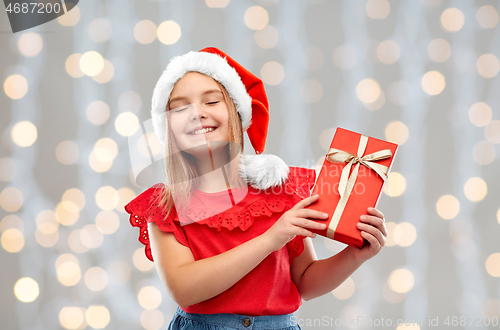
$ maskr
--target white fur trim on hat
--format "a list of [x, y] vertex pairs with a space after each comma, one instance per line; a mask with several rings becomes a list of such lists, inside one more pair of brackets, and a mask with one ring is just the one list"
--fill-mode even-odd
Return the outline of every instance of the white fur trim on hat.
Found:
[[240, 160], [240, 166], [239, 173], [241, 177], [255, 189], [263, 190], [282, 185], [288, 177], [289, 171], [289, 167], [282, 159], [275, 155], [269, 154], [252, 155], [246, 154], [242, 154]]
[[252, 109], [252, 99], [249, 95], [239, 75], [235, 69], [227, 63], [226, 59], [216, 54], [205, 52], [196, 52], [192, 51], [183, 55], [172, 58], [157, 83], [153, 93], [152, 102], [152, 119], [155, 132], [159, 142], [163, 145], [165, 140], [166, 118], [166, 106], [176, 82], [188, 72], [197, 72], [205, 74], [211, 77], [225, 87], [229, 95], [232, 99], [241, 118], [243, 129], [247, 129], [251, 125]]

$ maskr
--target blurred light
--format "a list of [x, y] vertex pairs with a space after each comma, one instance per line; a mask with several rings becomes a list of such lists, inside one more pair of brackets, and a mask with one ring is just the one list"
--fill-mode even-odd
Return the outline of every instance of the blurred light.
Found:
[[152, 262], [146, 257], [144, 248], [137, 248], [133, 255], [133, 263], [136, 268], [140, 271], [143, 272], [151, 272], [154, 268], [154, 263]]
[[437, 95], [441, 93], [444, 89], [446, 85], [445, 77], [439, 72], [437, 71], [430, 71], [426, 73], [425, 73], [421, 81], [421, 85], [424, 92], [430, 95]]
[[467, 198], [472, 201], [475, 202], [481, 201], [486, 196], [487, 192], [487, 187], [486, 182], [482, 179], [478, 177], [474, 177], [467, 180], [464, 187], [464, 191]]
[[451, 53], [451, 47], [449, 43], [445, 40], [443, 39], [433, 39], [429, 44], [427, 49], [429, 57], [434, 61], [438, 63], [440, 63], [444, 62], [450, 57]]
[[453, 242], [460, 244], [464, 243], [470, 240], [472, 236], [473, 229], [471, 223], [467, 221], [461, 220], [453, 220], [455, 221], [451, 222], [449, 230], [450, 236]]
[[73, 203], [77, 206], [77, 210], [78, 212], [82, 210], [85, 205], [86, 201], [85, 200], [85, 196], [82, 191], [76, 188], [72, 188], [65, 191], [62, 197], [62, 202], [68, 201]]
[[[68, 244], [71, 250], [77, 253], [84, 253], [88, 252], [89, 248], [88, 245], [90, 245], [92, 240], [88, 232], [84, 231], [80, 229], [76, 229], [71, 232], [68, 238]], [[84, 240], [87, 244], [87, 245], [83, 242]]]
[[441, 197], [440, 197], [436, 205], [437, 212], [439, 216], [446, 220], [452, 219], [456, 217], [458, 214], [460, 210], [460, 206], [459, 202], [454, 196], [450, 195], [445, 195]]
[[136, 132], [139, 127], [139, 121], [138, 117], [134, 114], [130, 112], [124, 112], [120, 114], [116, 117], [115, 124], [115, 128], [117, 132], [121, 135], [126, 137], [132, 135]]
[[60, 25], [65, 26], [74, 26], [77, 24], [81, 17], [80, 10], [77, 6], [75, 6], [71, 8], [67, 7], [68, 11], [63, 15], [59, 16], [57, 19]]
[[314, 79], [308, 79], [301, 84], [300, 90], [300, 94], [303, 100], [308, 103], [315, 103], [319, 101], [322, 97], [323, 95], [323, 87], [321, 83]]
[[110, 186], [104, 186], [100, 188], [99, 189], [95, 196], [95, 200], [97, 205], [103, 210], [109, 211], [112, 210], [118, 205], [119, 201], [119, 195], [115, 188], [114, 188]]
[[121, 94], [118, 99], [118, 106], [121, 112], [130, 112], [135, 113], [139, 111], [142, 105], [141, 97], [140, 96], [137, 92], [133, 91], [126, 91]]
[[500, 225], [500, 207], [497, 212], [497, 221]]
[[78, 160], [79, 154], [79, 150], [78, 145], [74, 142], [70, 140], [66, 140], [59, 143], [55, 151], [57, 160], [62, 164], [64, 165], [68, 165], [73, 164]]
[[79, 218], [79, 212], [74, 212], [73, 213], [74, 209], [70, 210], [68, 210], [65, 206], [69, 205], [61, 202], [56, 205], [56, 207], [55, 212], [59, 223], [65, 226], [69, 226], [74, 224], [75, 223], [76, 223]]
[[78, 78], [84, 76], [84, 74], [81, 70], [80, 67], [80, 60], [82, 56], [81, 54], [77, 53], [70, 55], [67, 59], [65, 63], [65, 67], [66, 71], [70, 76], [74, 78]]
[[381, 91], [379, 84], [376, 80], [369, 78], [361, 80], [356, 87], [356, 94], [359, 100], [364, 103], [373, 103], [379, 98]]
[[258, 6], [254, 6], [247, 9], [244, 15], [244, 20], [247, 27], [253, 30], [260, 30], [264, 28], [268, 24], [269, 20], [269, 16], [267, 11], [262, 7]]
[[149, 20], [142, 20], [137, 23], [134, 28], [133, 32], [135, 40], [142, 44], [149, 44], [153, 42], [156, 38], [157, 34], [157, 28], [156, 24]]
[[355, 282], [349, 277], [341, 284], [335, 289], [331, 293], [338, 299], [343, 300], [348, 299], [354, 294], [355, 290]]
[[70, 254], [63, 254], [57, 258], [55, 265], [58, 280], [62, 285], [67, 286], [73, 286], [77, 284], [81, 278], [81, 274], [78, 259]]
[[14, 228], [15, 228], [22, 232], [24, 229], [23, 223], [21, 219], [16, 215], [12, 214], [5, 216], [0, 223], [0, 233], [4, 233], [7, 229]]
[[205, 0], [206, 5], [210, 8], [224, 8], [228, 5], [229, 1], [230, 0]]
[[500, 120], [493, 120], [487, 124], [484, 129], [485, 136], [488, 141], [494, 144], [496, 144], [500, 143]]
[[351, 69], [356, 64], [357, 60], [357, 56], [355, 50], [349, 46], [345, 45], [344, 45], [337, 47], [333, 53], [333, 59], [335, 66], [336, 66], [340, 69], [344, 70]]
[[283, 78], [284, 80], [285, 72], [283, 67], [280, 63], [273, 61], [264, 64], [261, 70], [261, 75], [262, 79], [266, 84], [271, 85], [277, 85], [282, 82]]
[[27, 303], [32, 302], [38, 297], [39, 293], [39, 286], [36, 281], [29, 277], [25, 277], [18, 280], [14, 286], [14, 293], [17, 299], [23, 302]]
[[402, 145], [408, 140], [409, 136], [409, 131], [406, 125], [403, 123], [399, 121], [393, 121], [388, 124], [385, 130], [385, 136], [388, 141], [400, 145]]
[[131, 272], [130, 267], [125, 263], [120, 261], [116, 261], [112, 263], [111, 263], [107, 270], [109, 275], [109, 281], [114, 284], [118, 285], [122, 285], [128, 282], [130, 278]]
[[449, 8], [442, 12], [440, 19], [441, 25], [446, 31], [451, 32], [456, 32], [460, 30], [463, 26], [464, 24], [464, 15], [459, 9], [455, 8]]
[[400, 50], [399, 45], [395, 42], [391, 40], [387, 40], [382, 42], [378, 45], [376, 50], [377, 56], [380, 61], [385, 64], [392, 64], [398, 61], [398, 60], [400, 56]]
[[[164, 317], [162, 312], [158, 310], [154, 309], [156, 310], [145, 310], [141, 313], [141, 317], [140, 318], [142, 327], [147, 330], [160, 330], [164, 323]], [[211, 0], [206, 0], [207, 2]]]
[[[328, 151], [330, 147], [331, 142], [335, 132], [335, 128], [328, 128], [324, 130], [323, 130], [321, 134], [320, 133], [319, 141], [321, 146], [323, 150]], [[323, 160], [324, 162], [325, 157], [321, 157], [321, 162], [318, 162], [318, 165], [321, 166], [323, 165]], [[315, 174], [319, 175], [319, 172]]]
[[401, 293], [394, 292], [394, 291], [390, 289], [387, 283], [386, 282], [383, 286], [382, 291], [382, 295], [385, 300], [390, 303], [394, 304], [402, 302], [405, 296], [405, 294]]
[[59, 233], [56, 227], [52, 224], [48, 223], [45, 223], [40, 226], [37, 229], [35, 233], [35, 238], [38, 244], [42, 246], [43, 247], [52, 247], [58, 242], [59, 238]]
[[486, 269], [488, 274], [494, 277], [500, 277], [500, 253], [493, 253], [487, 258], [486, 263]]
[[[111, 167], [113, 164], [113, 160], [105, 162], [101, 161], [98, 156], [95, 149], [93, 149], [89, 156], [89, 165], [94, 171], [98, 173], [102, 173], [108, 171]], [[101, 152], [100, 157], [102, 160], [103, 152], [102, 154]]]
[[363, 103], [364, 107], [368, 109], [369, 110], [375, 111], [380, 109], [385, 103], [386, 97], [385, 99], [385, 94], [382, 89], [381, 91], [380, 89], [380, 94], [378, 98], [372, 103]]
[[6, 95], [10, 98], [15, 100], [20, 99], [27, 93], [28, 89], [28, 83], [26, 79], [22, 75], [18, 74], [8, 76], [4, 83], [4, 91]]
[[393, 271], [389, 276], [388, 283], [390, 289], [398, 293], [405, 293], [411, 290], [414, 284], [414, 277], [412, 273], [406, 269], [402, 268]]
[[266, 25], [263, 29], [259, 30], [256, 31], [254, 36], [256, 44], [260, 47], [264, 49], [269, 49], [274, 47], [277, 43], [279, 39], [279, 35], [277, 30], [273, 27], [270, 25]]
[[90, 305], [85, 314], [85, 318], [89, 326], [95, 329], [103, 329], [109, 324], [110, 320], [110, 314], [108, 310], [105, 306], [99, 305]]
[[393, 246], [397, 245], [397, 244], [394, 237], [394, 231], [397, 226], [397, 224], [393, 222], [386, 222], [386, 227], [388, 234], [386, 240], [385, 246]]
[[21, 147], [28, 147], [32, 145], [37, 139], [37, 129], [35, 125], [28, 121], [23, 121], [16, 123], [13, 127], [11, 131], [11, 138], [15, 144]]
[[396, 330], [420, 330], [420, 325], [419, 327], [418, 323], [410, 323], [412, 324], [406, 323], [401, 323], [397, 326]]
[[15, 212], [19, 210], [22, 206], [23, 204], [23, 196], [21, 192], [17, 189], [14, 187], [8, 187], [3, 190], [0, 194], [0, 205], [5, 211], [10, 212]]
[[309, 47], [304, 53], [304, 55], [305, 65], [308, 70], [313, 71], [319, 70], [324, 64], [325, 60], [325, 57], [321, 49], [314, 47]]
[[491, 319], [495, 317], [498, 318], [500, 317], [500, 300], [496, 299], [485, 299], [487, 300], [483, 303], [482, 314], [483, 316], [488, 317]]
[[486, 5], [479, 8], [476, 14], [476, 18], [479, 24], [482, 28], [495, 28], [499, 21], [499, 15], [497, 11], [494, 7], [490, 5]]
[[402, 105], [406, 104], [410, 101], [411, 97], [411, 92], [410, 88], [406, 82], [402, 81], [394, 81], [388, 85], [387, 90], [387, 97], [393, 104], [398, 105]]
[[93, 267], [88, 269], [85, 273], [84, 277], [84, 281], [86, 285], [90, 290], [95, 291], [100, 291], [104, 289], [107, 285], [108, 283], [108, 277], [106, 271], [99, 267]]
[[25, 240], [23, 234], [19, 229], [15, 228], [11, 228], [6, 230], [2, 233], [1, 240], [1, 244], [4, 249], [8, 252], [12, 253], [16, 253], [20, 251], [23, 247], [25, 243]]
[[95, 101], [91, 103], [90, 103], [88, 107], [87, 106], [86, 114], [88, 119], [92, 124], [97, 125], [101, 125], [103, 124], [109, 119], [110, 115], [110, 111], [109, 107], [105, 102], [101, 101]]
[[94, 20], [90, 23], [88, 30], [89, 35], [92, 40], [99, 43], [107, 41], [111, 36], [112, 34], [112, 27], [111, 23], [107, 20], [103, 18], [99, 18]]
[[117, 210], [122, 213], [126, 213], [124, 206], [130, 202], [130, 201], [136, 197], [135, 193], [129, 188], [125, 187], [126, 188], [122, 188], [118, 189], [119, 198], [119, 202], [117, 206], [116, 205], [116, 210]]
[[102, 84], [102, 83], [106, 83], [110, 81], [113, 78], [114, 74], [114, 68], [113, 64], [109, 61], [105, 59], [104, 58], [104, 63], [103, 68], [100, 72], [100, 73], [92, 77], [94, 81], [95, 81]]
[[97, 227], [95, 224], [89, 224], [85, 226], [84, 226], [81, 231], [80, 236], [82, 243], [88, 248], [95, 248], [99, 247], [102, 243], [104, 239], [104, 237], [102, 233]]
[[97, 228], [104, 234], [112, 234], [116, 232], [116, 231], [119, 227], [119, 218], [117, 214], [115, 212], [111, 211], [102, 211], [97, 214], [95, 221]]
[[366, 11], [369, 17], [373, 19], [384, 19], [389, 15], [390, 11], [390, 5], [388, 1], [386, 0], [369, 0], [366, 4]]
[[397, 225], [393, 233], [395, 242], [399, 245], [403, 247], [405, 247], [409, 246], [413, 244], [417, 237], [417, 232], [414, 226], [408, 222], [404, 222]]
[[397, 172], [389, 172], [388, 181], [391, 188], [391, 192], [392, 196], [390, 195], [386, 184], [383, 189], [383, 190], [386, 195], [393, 197], [397, 197], [402, 195], [405, 191], [407, 186], [405, 177], [401, 174]]
[[86, 75], [90, 76], [94, 76], [99, 74], [103, 70], [104, 66], [104, 60], [101, 54], [95, 51], [88, 51], [82, 55], [79, 61], [80, 70]]
[[39, 54], [43, 47], [43, 39], [38, 33], [34, 32], [26, 32], [21, 35], [18, 40], [18, 49], [21, 54], [26, 57], [33, 57]]
[[485, 126], [491, 121], [492, 117], [492, 110], [490, 106], [483, 102], [480, 102], [473, 104], [469, 110], [469, 118], [472, 124], [473, 124], [478, 127], [482, 127]]
[[481, 56], [480, 56], [478, 60], [477, 61], [477, 67], [478, 73], [482, 76], [486, 78], [491, 78], [495, 76], [496, 76], [500, 69], [500, 62], [498, 58], [494, 55], [492, 54], [485, 54]]
[[145, 309], [151, 310], [155, 309], [160, 305], [162, 301], [162, 297], [161, 292], [155, 287], [151, 286], [147, 286], [142, 288], [138, 294], [138, 300], [140, 305]]
[[174, 21], [170, 20], [166, 21], [165, 21], [160, 24], [157, 30], [157, 36], [160, 42], [161, 42], [166, 45], [170, 45], [174, 44], [180, 39], [181, 35], [181, 29], [179, 25], [179, 24]]
[[110, 138], [101, 138], [95, 143], [94, 148], [95, 154], [96, 152], [96, 157], [102, 162], [106, 162], [113, 161], [117, 155], [118, 153], [118, 147], [115, 141]]
[[59, 314], [59, 321], [62, 327], [66, 329], [81, 329], [81, 327], [84, 323], [84, 312], [86, 311], [81, 308], [77, 307], [63, 307]]
[[15, 162], [10, 158], [6, 157], [2, 157], [4, 158], [0, 158], [0, 181], [4, 182], [8, 182], [12, 180], [15, 177], [17, 170]]
[[494, 145], [487, 141], [481, 141], [477, 143], [476, 143], [474, 147], [473, 148], [473, 157], [476, 162], [477, 163], [481, 165], [487, 165], [491, 163], [495, 160], [496, 156], [496, 152], [495, 147]]

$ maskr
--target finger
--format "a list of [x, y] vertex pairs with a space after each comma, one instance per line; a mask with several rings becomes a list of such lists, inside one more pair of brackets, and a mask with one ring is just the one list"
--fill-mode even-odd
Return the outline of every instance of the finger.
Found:
[[381, 246], [383, 246], [385, 242], [385, 236], [383, 236], [382, 232], [376, 228], [370, 225], [361, 223], [358, 223], [357, 227], [363, 232], [363, 231], [368, 233], [375, 237]]
[[378, 210], [379, 209], [369, 207], [368, 209], [368, 213], [369, 213], [378, 217], [385, 221], [385, 219], [383, 213]]
[[292, 221], [292, 224], [299, 227], [305, 228], [309, 228], [319, 230], [323, 230], [326, 228], [326, 224], [325, 223], [321, 223], [311, 220], [303, 218], [295, 218], [295, 221]]
[[377, 251], [381, 249], [381, 246], [378, 240], [372, 235], [366, 232], [362, 231], [361, 233], [362, 237], [366, 239], [370, 244], [373, 248], [374, 247]]
[[384, 223], [383, 219], [380, 218], [375, 216], [366, 215], [362, 215], [361, 217], [360, 215], [360, 219], [363, 223], [367, 223], [372, 225], [380, 229], [380, 227], [382, 227]]
[[294, 210], [298, 209], [302, 209], [307, 206], [311, 204], [319, 199], [319, 195], [317, 194], [316, 194], [303, 199], [303, 200], [300, 201], [290, 209]]
[[324, 220], [328, 219], [328, 214], [326, 213], [315, 210], [309, 209], [299, 209], [301, 210], [297, 210], [295, 214], [294, 214], [296, 217], [309, 218]]

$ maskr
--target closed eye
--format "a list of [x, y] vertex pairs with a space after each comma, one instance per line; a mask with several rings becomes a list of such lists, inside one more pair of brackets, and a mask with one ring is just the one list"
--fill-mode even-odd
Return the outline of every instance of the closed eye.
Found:
[[187, 109], [189, 107], [179, 107], [181, 108], [177, 108], [172, 111], [174, 112], [180, 112]]
[[211, 104], [211, 105], [219, 103], [219, 101], [215, 101], [213, 102], [209, 102], [206, 104]]

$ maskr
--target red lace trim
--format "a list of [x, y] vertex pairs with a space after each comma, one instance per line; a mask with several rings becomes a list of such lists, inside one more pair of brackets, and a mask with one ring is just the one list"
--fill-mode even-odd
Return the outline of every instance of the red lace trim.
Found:
[[[236, 206], [225, 212], [213, 215], [205, 208], [199, 208], [191, 207], [187, 215], [193, 221], [221, 231], [222, 227], [232, 230], [237, 227], [245, 232], [253, 223], [255, 218], [263, 216], [270, 217], [274, 213], [287, 211], [299, 201], [308, 196], [315, 179], [315, 171], [303, 168], [290, 167], [289, 176], [283, 185], [267, 191], [267, 197], [261, 197], [244, 208]], [[158, 208], [158, 201], [164, 185], [160, 183], [153, 186], [141, 194], [124, 207], [130, 215], [130, 221], [131, 225], [140, 229], [139, 241], [145, 245], [146, 256], [153, 262], [147, 226], [147, 222], [155, 222], [162, 231], [174, 233], [177, 240], [185, 246], [189, 246], [185, 233], [181, 226], [174, 223], [174, 221], [180, 222], [174, 209], [167, 218]], [[291, 265], [294, 258], [302, 253], [304, 249], [303, 236], [297, 236], [287, 244]]]

